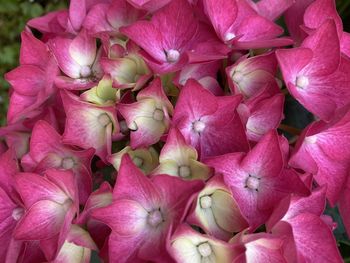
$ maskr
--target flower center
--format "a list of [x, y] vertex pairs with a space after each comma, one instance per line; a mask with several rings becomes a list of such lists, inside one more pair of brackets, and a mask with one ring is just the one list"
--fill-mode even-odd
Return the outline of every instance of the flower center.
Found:
[[74, 160], [70, 157], [67, 157], [62, 159], [61, 167], [66, 170], [72, 169], [73, 168], [75, 164]]
[[158, 226], [162, 221], [163, 223], [163, 218], [162, 214], [159, 209], [157, 210], [155, 210], [149, 213], [147, 219], [148, 224], [154, 227]]
[[232, 76], [232, 80], [236, 83], [238, 84], [239, 83], [243, 80], [244, 76], [240, 71], [235, 71]]
[[311, 144], [313, 144], [317, 142], [317, 138], [316, 135], [312, 135], [314, 136], [308, 136], [304, 138], [306, 139], [304, 139], [306, 143]]
[[260, 178], [250, 175], [249, 175], [248, 179], [247, 177], [246, 185], [245, 187], [250, 189], [253, 190], [258, 191], [258, 189], [260, 182]]
[[20, 207], [18, 207], [14, 209], [12, 213], [12, 215], [13, 219], [17, 221], [21, 218], [24, 213], [24, 209]]
[[163, 111], [159, 109], [155, 109], [155, 111], [153, 113], [153, 119], [158, 121], [162, 121], [164, 118], [164, 113]]
[[227, 43], [229, 41], [236, 37], [237, 36], [233, 33], [229, 32], [225, 34], [224, 39]]
[[197, 247], [199, 254], [203, 257], [207, 257], [211, 255], [212, 254], [212, 250], [211, 247], [208, 242], [206, 242], [201, 244]]
[[135, 121], [131, 123], [129, 127], [129, 129], [133, 131], [137, 131], [138, 130], [138, 126]]
[[198, 121], [193, 122], [193, 130], [198, 133], [200, 133], [204, 131], [205, 127], [205, 123], [201, 121], [198, 120]]
[[183, 178], [186, 178], [190, 176], [191, 174], [191, 172], [190, 167], [186, 166], [180, 166], [179, 169], [179, 176]]
[[90, 76], [92, 72], [90, 67], [88, 66], [82, 66], [80, 70], [80, 75], [82, 78], [86, 78]]
[[106, 126], [110, 123], [111, 123], [111, 120], [109, 116], [105, 113], [102, 114], [98, 116], [98, 121], [101, 125], [105, 127]]
[[179, 60], [180, 56], [180, 54], [178, 50], [171, 49], [166, 52], [166, 57], [167, 61], [171, 63], [176, 62]]
[[306, 88], [309, 84], [309, 81], [307, 77], [305, 76], [300, 76], [296, 78], [296, 85], [297, 87], [302, 89]]
[[143, 165], [144, 161], [142, 158], [136, 156], [132, 159], [134, 163], [137, 167], [141, 167]]
[[212, 205], [212, 198], [208, 195], [201, 197], [200, 200], [200, 205], [203, 209], [207, 209], [211, 207]]

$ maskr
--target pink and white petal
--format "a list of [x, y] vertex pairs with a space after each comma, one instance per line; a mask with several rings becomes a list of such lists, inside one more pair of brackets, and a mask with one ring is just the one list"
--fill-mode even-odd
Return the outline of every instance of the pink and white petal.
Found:
[[330, 19], [334, 20], [338, 34], [340, 38], [343, 32], [343, 28], [342, 21], [337, 11], [336, 6], [334, 1], [324, 0], [318, 0], [309, 5], [307, 9], [305, 11], [304, 18], [304, 22], [305, 26], [310, 28], [315, 29], [319, 28], [326, 20]]
[[117, 179], [116, 187], [114, 188], [113, 195], [115, 199], [121, 198], [126, 199], [135, 200], [141, 204], [148, 211], [154, 210], [154, 206], [158, 206], [162, 199], [158, 188], [153, 184], [149, 178], [144, 175], [138, 167], [134, 164], [129, 155], [123, 155]]
[[229, 29], [236, 19], [238, 11], [238, 7], [236, 1], [222, 0], [218, 1], [210, 0], [205, 0], [203, 3], [206, 14], [211, 22], [214, 28], [221, 40], [225, 42], [230, 40]]
[[71, 0], [70, 2], [69, 9], [69, 19], [72, 26], [75, 31], [79, 31], [84, 20], [86, 15], [87, 10], [86, 1], [75, 0]]
[[5, 76], [6, 80], [10, 83], [13, 89], [18, 93], [25, 96], [34, 96], [42, 89], [45, 84], [44, 80], [45, 72], [37, 66], [29, 65], [22, 65], [9, 72]]
[[114, 234], [116, 234], [122, 237], [135, 237], [143, 233], [147, 227], [147, 220], [148, 212], [143, 208], [141, 204], [133, 200], [121, 199], [116, 200], [110, 205], [106, 207], [99, 208], [93, 211], [92, 212], [92, 217], [110, 226]]
[[[138, 21], [133, 24], [129, 26], [120, 28], [120, 32], [124, 34], [141, 47], [153, 58], [160, 62], [166, 62], [166, 55], [163, 49], [163, 38], [161, 32], [151, 23], [147, 21]], [[150, 46], [149, 43], [154, 43]]]
[[265, 135], [258, 143], [247, 155], [244, 159], [242, 163], [242, 167], [245, 171], [251, 175], [260, 177], [277, 177], [280, 173], [284, 164], [281, 151], [277, 131], [272, 130]]
[[[338, 68], [340, 61], [340, 43], [339, 39], [337, 35], [337, 31], [335, 23], [333, 20], [327, 20], [310, 36], [303, 41], [301, 47], [311, 49], [313, 52], [313, 57], [311, 62], [305, 70], [307, 75], [320, 76], [329, 74], [334, 72]], [[325, 51], [328, 55], [327, 58], [321, 54]]]
[[50, 169], [45, 172], [45, 176], [52, 182], [56, 184], [58, 186], [65, 192], [68, 197], [76, 202], [78, 202], [78, 193], [76, 177], [72, 170], [64, 170]]
[[96, 56], [96, 40], [88, 34], [87, 30], [82, 30], [72, 41], [69, 47], [69, 55], [81, 66], [89, 66], [93, 64], [95, 60]]
[[63, 204], [68, 198], [65, 192], [64, 192], [55, 184], [50, 181], [46, 178], [42, 176], [36, 174], [28, 173], [18, 173], [15, 178], [18, 192], [21, 196], [26, 208], [29, 208], [38, 201], [49, 200], [53, 201], [59, 204]]
[[336, 241], [331, 231], [327, 225], [318, 216], [311, 214], [305, 213], [288, 220], [288, 223], [292, 226], [295, 243], [297, 249], [297, 253], [307, 261], [328, 262], [343, 262], [336, 244]]
[[63, 147], [60, 144], [61, 137], [55, 129], [49, 124], [45, 121], [39, 120], [35, 125], [32, 132], [30, 144], [30, 154], [33, 159], [37, 162], [39, 162], [45, 158], [48, 154], [54, 152], [59, 153], [63, 151]]
[[50, 238], [59, 233], [64, 222], [66, 211], [65, 207], [61, 204], [48, 200], [41, 200], [32, 205], [18, 223], [15, 230], [14, 235], [15, 239], [28, 240], [37, 240], [46, 239]]
[[300, 48], [288, 49], [281, 49], [276, 51], [276, 55], [282, 72], [283, 78], [286, 84], [292, 83], [294, 86], [296, 83], [296, 79], [299, 73], [303, 69], [309, 64], [313, 57], [313, 53], [311, 49], [298, 47]]
[[65, 74], [72, 78], [80, 78], [80, 73], [81, 67], [71, 56], [69, 50], [72, 43], [72, 39], [65, 38], [59, 37], [55, 37], [57, 38], [51, 39], [49, 40], [48, 45], [50, 49], [53, 53], [60, 68]]

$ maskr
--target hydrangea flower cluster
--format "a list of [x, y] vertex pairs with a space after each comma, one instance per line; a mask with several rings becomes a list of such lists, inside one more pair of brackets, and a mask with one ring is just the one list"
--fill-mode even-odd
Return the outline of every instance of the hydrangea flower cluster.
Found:
[[[5, 75], [11, 86], [7, 126], [0, 129], [0, 234], [0, 257], [2, 262], [35, 263], [39, 262], [74, 263], [90, 262], [94, 250], [104, 262], [118, 263], [159, 262], [199, 263], [262, 262], [342, 262], [332, 231], [337, 227], [330, 216], [324, 214], [325, 205], [338, 206], [345, 226], [350, 235], [350, 35], [343, 31], [342, 23], [333, 0], [131, 0], [71, 0], [69, 8], [30, 20], [21, 36], [20, 66]], [[284, 117], [284, 99], [287, 92], [315, 116], [314, 121], [305, 128], [295, 141], [287, 139], [281, 132], [280, 122]], [[284, 29], [275, 23], [280, 17], [284, 18], [290, 36], [283, 36]]]

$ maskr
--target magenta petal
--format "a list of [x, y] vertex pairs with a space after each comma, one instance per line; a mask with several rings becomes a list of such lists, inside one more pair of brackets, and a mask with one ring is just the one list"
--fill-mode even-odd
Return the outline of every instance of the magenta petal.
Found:
[[203, 3], [206, 13], [211, 21], [215, 30], [219, 36], [223, 41], [229, 41], [227, 34], [231, 26], [234, 22], [237, 16], [238, 10], [236, 1], [224, 0], [217, 1], [213, 0], [204, 0]]
[[27, 96], [33, 96], [37, 94], [41, 89], [44, 84], [44, 80], [45, 72], [38, 67], [30, 65], [22, 65], [13, 70], [6, 74], [6, 80], [10, 83], [14, 90], [20, 94]]
[[25, 64], [30, 65], [42, 66], [46, 64], [47, 64], [49, 57], [48, 47], [42, 42], [34, 37], [31, 33], [25, 31], [21, 33], [21, 37], [22, 43], [20, 51], [20, 64], [23, 65]]
[[96, 41], [93, 37], [89, 36], [87, 31], [86, 30], [82, 30], [72, 41], [69, 47], [69, 53], [70, 55], [79, 65], [84, 66], [90, 66], [94, 63], [96, 55]]
[[73, 59], [70, 54], [69, 49], [73, 39], [69, 39], [60, 37], [55, 37], [57, 38], [51, 39], [48, 43], [48, 45], [55, 57], [59, 66], [63, 72], [67, 75], [72, 78], [79, 78], [80, 76], [80, 71], [81, 67], [78, 63], [78, 62]]
[[145, 209], [150, 210], [154, 208], [154, 204], [159, 204], [161, 198], [159, 190], [150, 180], [150, 179], [143, 174], [135, 165], [128, 154], [123, 155], [117, 179], [116, 187], [114, 188], [113, 195], [114, 198], [121, 198], [126, 199], [137, 200]]
[[15, 238], [25, 240], [37, 240], [50, 238], [59, 232], [61, 228], [64, 221], [66, 211], [63, 205], [49, 200], [41, 200], [32, 205], [26, 213], [18, 224], [15, 230]]
[[304, 22], [305, 26], [310, 27], [308, 28], [316, 29], [320, 27], [325, 21], [329, 19], [333, 19], [336, 25], [337, 30], [339, 38], [342, 35], [343, 31], [342, 21], [337, 11], [336, 6], [334, 1], [326, 0], [318, 0], [316, 1], [315, 1], [311, 4], [309, 6], [305, 11], [304, 18]]
[[282, 169], [284, 163], [283, 161], [277, 132], [271, 131], [264, 136], [259, 142], [247, 155], [242, 163], [242, 167], [248, 172], [253, 175], [264, 177], [275, 177], [279, 175]]
[[272, 21], [279, 17], [281, 15], [291, 6], [296, 2], [293, 0], [260, 0], [256, 5], [259, 14], [267, 18]]
[[[166, 62], [166, 56], [163, 50], [163, 38], [160, 32], [152, 23], [145, 21], [139, 21], [127, 27], [120, 28], [121, 33], [125, 34], [146, 51], [150, 55], [159, 61]], [[149, 43], [154, 43], [150, 46]]]
[[26, 173], [20, 173], [16, 175], [17, 189], [22, 197], [23, 201], [27, 208], [31, 207], [35, 203], [42, 200], [51, 200], [60, 204], [62, 204], [67, 200], [67, 196], [58, 186], [54, 184], [44, 177], [36, 174]]
[[331, 231], [328, 227], [318, 216], [311, 214], [302, 214], [287, 221], [292, 226], [295, 243], [299, 257], [303, 257], [305, 261], [326, 262], [343, 262], [338, 250], [335, 239]]
[[[324, 75], [329, 74], [335, 71], [339, 65], [340, 59], [340, 44], [339, 39], [337, 35], [336, 27], [335, 23], [331, 20], [327, 20], [313, 34], [304, 40], [301, 46], [305, 48], [309, 48], [313, 50], [313, 57], [309, 66], [307, 70], [309, 75], [315, 75], [320, 76]], [[322, 55], [322, 52], [325, 52], [329, 55], [326, 57]]]
[[144, 231], [147, 226], [147, 218], [148, 212], [143, 208], [141, 204], [133, 200], [121, 199], [122, 200], [117, 200], [112, 204], [106, 207], [100, 208], [92, 212], [92, 216], [97, 219], [109, 225], [114, 233], [124, 237], [135, 237], [139, 235]]
[[86, 13], [86, 1], [75, 0], [71, 0], [70, 2], [69, 11], [69, 18], [71, 23], [73, 27], [78, 32], [84, 20]]

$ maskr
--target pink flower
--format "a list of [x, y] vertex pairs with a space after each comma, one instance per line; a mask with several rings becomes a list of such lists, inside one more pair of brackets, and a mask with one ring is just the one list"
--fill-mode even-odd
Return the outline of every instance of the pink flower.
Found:
[[62, 90], [61, 95], [67, 117], [66, 121], [65, 130], [61, 141], [65, 144], [69, 144], [79, 146], [84, 149], [94, 148], [97, 154], [102, 160], [106, 160], [107, 155], [110, 154], [111, 140], [112, 136], [119, 133], [119, 125], [117, 120], [115, 107], [109, 106], [100, 106], [85, 102], [81, 100], [77, 96]]
[[227, 243], [220, 240], [214, 238], [210, 236], [201, 234], [195, 231], [189, 226], [185, 224], [181, 224], [178, 228], [175, 233], [171, 236], [168, 247], [169, 251], [174, 259], [178, 262], [184, 263], [201, 262], [213, 262], [228, 263], [233, 262], [236, 255], [233, 249], [233, 245]]
[[205, 12], [222, 42], [230, 44], [237, 49], [261, 48], [275, 46], [282, 46], [291, 44], [290, 39], [282, 38], [275, 38], [283, 33], [283, 29], [267, 19], [259, 15], [246, 1], [236, 0], [233, 1], [229, 0], [205, 0], [203, 3]]
[[308, 190], [295, 171], [284, 169], [284, 162], [285, 162], [277, 132], [271, 131], [265, 135], [251, 151], [246, 154], [242, 153], [232, 153], [220, 156], [210, 158], [205, 163], [214, 167], [216, 172], [223, 174], [225, 182], [230, 189], [234, 198], [237, 202], [239, 207], [249, 223], [251, 230], [255, 230], [257, 227], [266, 222], [274, 207], [279, 203], [280, 199], [291, 193], [298, 193], [304, 195], [308, 194]]
[[198, 155], [196, 150], [192, 147], [186, 143], [184, 138], [177, 128], [172, 128], [169, 132], [166, 142], [161, 151], [159, 157], [159, 165], [151, 174], [167, 174], [173, 176], [179, 177], [185, 180], [189, 180], [198, 179], [207, 180], [211, 176], [212, 172], [210, 168], [204, 164], [198, 161]]
[[301, 47], [293, 49], [276, 51], [277, 58], [281, 67], [283, 77], [290, 92], [303, 106], [323, 120], [329, 121], [337, 109], [349, 103], [350, 96], [348, 87], [350, 66], [350, 62], [347, 58], [340, 56], [340, 48], [335, 25], [333, 21], [327, 20], [317, 31], [303, 41]]
[[119, 29], [120, 27], [129, 25], [141, 18], [145, 15], [145, 12], [135, 8], [131, 5], [125, 0], [115, 0], [111, 2], [107, 1], [104, 3], [97, 4], [93, 6], [87, 14], [84, 20], [83, 27], [89, 31], [92, 35], [106, 34], [106, 33], [112, 36], [120, 36]]
[[14, 233], [15, 238], [21, 240], [41, 240], [40, 245], [48, 260], [54, 259], [60, 248], [63, 244], [70, 227], [72, 220], [79, 209], [78, 191], [77, 190], [76, 179], [73, 173], [69, 171], [52, 170], [48, 170], [44, 176], [30, 173], [20, 173], [15, 176], [16, 183], [16, 187], [26, 208], [25, 213], [21, 218], [16, 227]]
[[94, 154], [94, 150], [91, 149], [79, 151], [67, 145], [62, 145], [62, 136], [57, 133], [49, 124], [44, 121], [38, 121], [33, 129], [30, 142], [30, 151], [22, 159], [21, 163], [27, 172], [31, 172], [42, 173], [51, 168], [54, 168], [73, 171], [77, 177], [77, 181], [79, 188], [79, 199], [81, 203], [85, 203], [85, 202], [92, 190], [91, 168], [91, 160]]
[[186, 0], [179, 0], [177, 1], [173, 1], [169, 4], [155, 13], [152, 17], [151, 21], [139, 21], [127, 27], [119, 29], [121, 32], [126, 35], [137, 44], [144, 49], [143, 56], [150, 67], [157, 73], [161, 73], [174, 72], [182, 68], [188, 61], [188, 57], [186, 53], [189, 49], [196, 34], [198, 29], [198, 22], [195, 18], [192, 8]]
[[245, 99], [253, 98], [259, 94], [264, 90], [265, 93], [273, 95], [279, 92], [279, 88], [276, 82], [275, 76], [277, 69], [277, 61], [274, 53], [265, 54], [249, 58], [246, 56], [244, 56], [238, 60], [235, 64], [231, 66], [226, 68], [226, 72], [231, 91], [235, 94], [242, 94]]
[[173, 0], [128, 0], [129, 3], [133, 5], [137, 8], [146, 10], [150, 12], [153, 12], [163, 7]]
[[55, 83], [60, 87], [68, 89], [86, 89], [93, 86], [98, 79], [102, 77], [99, 62], [99, 52], [97, 54], [96, 39], [90, 36], [86, 30], [82, 30], [78, 35], [73, 38], [63, 37], [57, 37], [49, 41], [48, 44], [56, 59], [57, 63], [62, 71], [66, 76], [57, 77]]
[[53, 57], [44, 43], [34, 37], [31, 33], [23, 32], [21, 36], [22, 40], [22, 44], [20, 54], [20, 66], [6, 74], [5, 78], [11, 85], [13, 89], [13, 93], [11, 95], [9, 109], [7, 114], [9, 125], [28, 117], [33, 117], [40, 114], [45, 109], [43, 104], [48, 102], [51, 96], [55, 96], [56, 90], [54, 85], [54, 81], [59, 72], [57, 65]]
[[248, 0], [248, 4], [249, 2], [253, 8], [258, 12], [258, 14], [272, 21], [275, 20], [285, 13], [285, 11], [289, 9], [295, 2], [295, 0], [261, 0], [256, 3], [252, 0]]
[[334, 237], [330, 228], [321, 216], [325, 207], [325, 187], [316, 189], [309, 197], [294, 196], [283, 199], [275, 210], [268, 222], [267, 227], [269, 231], [276, 235], [284, 236], [286, 240], [284, 250], [284, 254], [290, 262], [296, 261], [301, 262], [309, 261], [326, 262], [342, 262]]
[[183, 221], [183, 217], [188, 208], [189, 201], [193, 199], [193, 194], [201, 189], [204, 184], [200, 181], [195, 181], [187, 182], [177, 178], [164, 175], [157, 175], [151, 180], [143, 175], [133, 163], [128, 155], [124, 155], [118, 176], [116, 186], [113, 192], [113, 202], [110, 206], [93, 211], [93, 216], [97, 219], [103, 221], [111, 227], [112, 233], [109, 239], [109, 258], [110, 262], [138, 262], [142, 260], [148, 260], [158, 262], [169, 262], [169, 257], [165, 247], [165, 242], [170, 230], [175, 228]]
[[174, 79], [174, 81], [178, 87], [186, 84], [187, 80], [192, 78], [196, 80], [204, 87], [210, 91], [217, 96], [223, 95], [223, 91], [218, 82], [216, 78], [220, 65], [219, 61], [215, 61], [211, 62], [203, 63], [190, 64], [181, 69], [181, 71], [178, 71]]
[[174, 125], [180, 130], [187, 142], [196, 148], [201, 158], [237, 151], [247, 151], [249, 148], [243, 127], [238, 115], [236, 108], [241, 99], [241, 96], [235, 96], [215, 97], [212, 93], [201, 86], [197, 81], [190, 79], [182, 89], [179, 96], [175, 109], [173, 119]]
[[130, 144], [133, 149], [141, 147], [147, 147], [159, 141], [162, 135], [169, 129], [170, 119], [169, 115], [172, 115], [173, 111], [173, 107], [164, 92], [160, 79], [158, 78], [152, 81], [150, 85], [138, 93], [136, 99], [138, 101], [130, 104], [118, 104], [118, 109], [121, 115], [125, 118], [127, 125], [130, 130], [130, 137], [131, 141]]
[[201, 227], [206, 233], [211, 235], [216, 238], [227, 241], [232, 238], [233, 234], [241, 231], [245, 229], [249, 226], [246, 220], [242, 215], [237, 203], [233, 197], [229, 189], [225, 184], [221, 175], [218, 174], [209, 180], [204, 188], [198, 195], [193, 205], [192, 210], [186, 221], [194, 225]]
[[269, 96], [269, 92], [270, 88], [266, 85], [264, 90], [254, 98], [246, 102], [239, 105], [237, 110], [244, 124], [245, 124], [247, 137], [250, 141], [258, 141], [262, 138], [264, 134], [268, 133], [271, 129], [277, 129], [281, 121], [284, 117], [283, 113], [284, 107], [284, 96], [280, 93], [273, 96]]
[[292, 166], [314, 174], [314, 178], [319, 185], [327, 185], [327, 197], [333, 207], [338, 200], [341, 194], [341, 191], [346, 183], [348, 177], [348, 173], [350, 156], [348, 144], [349, 144], [350, 113], [347, 106], [335, 115], [330, 123], [327, 123], [323, 121], [314, 122], [308, 126], [300, 137], [293, 153], [290, 159], [289, 164]]
[[234, 262], [240, 262], [244, 263], [249, 262], [275, 262], [273, 263], [287, 262], [287, 258], [283, 254], [285, 242], [284, 238], [279, 236], [266, 233], [245, 234], [242, 232], [237, 234], [237, 235], [229, 241], [235, 245], [234, 250], [237, 255]]
[[336, 25], [338, 37], [339, 37], [340, 43], [341, 52], [350, 57], [350, 50], [349, 45], [350, 41], [350, 37], [349, 33], [343, 31], [343, 24], [341, 19], [336, 9], [335, 1], [330, 0], [318, 0], [313, 2], [309, 5], [305, 11], [304, 18], [304, 24], [307, 29], [316, 29], [320, 27], [323, 23], [329, 19], [333, 19]]

